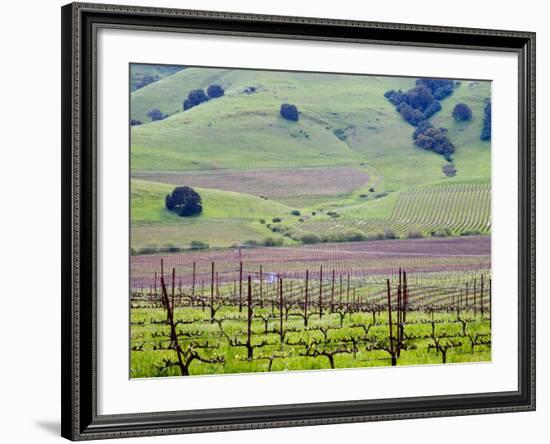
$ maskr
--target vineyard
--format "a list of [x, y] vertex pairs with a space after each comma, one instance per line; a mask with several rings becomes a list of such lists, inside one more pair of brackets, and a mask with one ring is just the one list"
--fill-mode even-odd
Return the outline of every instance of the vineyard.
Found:
[[491, 280], [489, 269], [463, 271], [450, 269], [437, 272], [409, 272], [400, 268], [386, 268], [386, 277], [339, 267], [331, 267], [335, 262], [306, 263], [302, 269], [283, 273], [273, 273], [273, 263], [236, 261], [236, 267], [228, 267], [227, 261], [205, 263], [205, 259], [192, 254], [190, 267], [174, 266], [174, 258], [155, 257], [151, 279], [133, 282], [131, 298], [131, 376], [135, 378], [145, 377], [363, 367], [391, 365], [407, 365], [485, 361], [491, 358]]
[[467, 236], [450, 238], [406, 239], [387, 241], [354, 242], [344, 243], [329, 243], [290, 247], [263, 247], [235, 249], [208, 249], [200, 251], [165, 254], [137, 255], [131, 257], [131, 287], [138, 290], [148, 289], [153, 285], [161, 257], [167, 267], [175, 268], [183, 286], [191, 284], [191, 276], [195, 274], [197, 284], [208, 283], [211, 263], [216, 262], [220, 281], [224, 283], [233, 282], [239, 269], [239, 263], [244, 262], [244, 272], [253, 274], [262, 266], [265, 273], [286, 278], [302, 277], [306, 269], [318, 268], [322, 265], [327, 269], [333, 269], [339, 274], [349, 274], [353, 277], [370, 282], [393, 276], [391, 271], [403, 267], [409, 271], [409, 279], [416, 284], [428, 282], [437, 284], [443, 282], [456, 284], [465, 277], [469, 279], [474, 275], [490, 269], [490, 236]]
[[460, 233], [468, 230], [486, 233], [490, 231], [491, 225], [491, 189], [490, 184], [457, 184], [455, 185], [443, 185], [407, 190], [401, 193], [390, 218], [392, 222], [418, 225], [422, 230], [427, 232], [441, 228], [448, 228], [455, 233]]
[[391, 207], [387, 218], [370, 218], [367, 213], [362, 218], [348, 217], [344, 210], [342, 218], [306, 221], [295, 228], [301, 234], [309, 233], [317, 235], [326, 235], [350, 232], [356, 232], [373, 237], [389, 232], [396, 236], [401, 238], [409, 236], [413, 233], [424, 236], [429, 236], [440, 231], [449, 230], [448, 234], [486, 234], [490, 232], [491, 226], [491, 195], [490, 184], [468, 184], [464, 183], [415, 188], [400, 192], [395, 202]]

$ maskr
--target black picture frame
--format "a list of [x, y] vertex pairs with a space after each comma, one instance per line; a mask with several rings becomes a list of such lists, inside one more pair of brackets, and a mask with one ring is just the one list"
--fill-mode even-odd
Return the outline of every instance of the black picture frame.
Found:
[[[324, 424], [526, 411], [535, 410], [535, 33], [525, 32], [295, 17], [273, 16], [95, 4], [73, 3], [62, 7], [62, 98], [62, 437], [79, 440]], [[97, 414], [96, 347], [96, 174], [95, 46], [96, 32], [100, 27], [232, 35], [431, 47], [510, 52], [517, 55], [519, 70], [519, 133], [518, 146], [519, 172], [518, 195], [519, 199], [518, 338], [518, 391], [371, 400], [162, 412], [101, 416]]]

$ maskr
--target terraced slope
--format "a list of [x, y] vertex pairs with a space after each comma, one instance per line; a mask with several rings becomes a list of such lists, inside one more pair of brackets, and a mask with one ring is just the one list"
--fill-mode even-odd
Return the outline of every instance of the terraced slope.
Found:
[[490, 233], [491, 225], [491, 193], [489, 184], [479, 183], [459, 183], [421, 187], [397, 193], [385, 202], [383, 210], [369, 217], [369, 206], [365, 205], [348, 209], [335, 218], [330, 217], [310, 219], [296, 226], [296, 231], [302, 235], [309, 233], [322, 237], [335, 236], [339, 233], [351, 234], [358, 233], [374, 239], [382, 235], [404, 237], [417, 235], [429, 236], [436, 232], [450, 231], [452, 235], [467, 234], [483, 234]]
[[440, 228], [448, 228], [454, 232], [459, 233], [469, 230], [485, 233], [490, 231], [491, 223], [491, 188], [489, 184], [455, 184], [451, 185], [442, 185], [408, 190], [400, 193], [389, 221], [420, 226], [423, 231], [428, 231]]

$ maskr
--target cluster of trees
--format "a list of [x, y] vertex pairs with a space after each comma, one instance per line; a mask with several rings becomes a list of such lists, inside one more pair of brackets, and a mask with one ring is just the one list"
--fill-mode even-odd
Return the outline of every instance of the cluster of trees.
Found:
[[387, 91], [384, 95], [396, 108], [405, 121], [414, 126], [417, 126], [441, 110], [441, 100], [449, 96], [453, 93], [456, 84], [451, 80], [429, 79], [418, 79], [414, 88], [404, 92], [400, 90], [396, 91], [394, 90]]
[[175, 212], [180, 216], [184, 217], [196, 215], [202, 213], [202, 203], [201, 196], [192, 188], [188, 186], [182, 186], [174, 188], [173, 192], [165, 196], [165, 205], [168, 210]]
[[211, 99], [223, 96], [224, 94], [224, 89], [220, 85], [214, 84], [207, 88], [206, 92], [202, 89], [196, 89], [189, 92], [187, 99], [184, 100], [183, 105], [183, 110], [185, 111], [203, 103]]
[[292, 121], [298, 121], [299, 119], [299, 113], [297, 108], [296, 105], [285, 103], [284, 102], [281, 106], [280, 110], [280, 114], [284, 119]]
[[454, 153], [455, 147], [447, 136], [447, 129], [443, 128], [436, 128], [426, 121], [419, 125], [413, 134], [414, 144], [417, 146], [427, 150], [433, 151], [444, 156], [446, 160], [451, 161], [451, 154]]
[[491, 101], [489, 100], [488, 99], [484, 108], [483, 128], [482, 129], [480, 139], [486, 141], [491, 140]]
[[[455, 88], [459, 83], [452, 80], [423, 78], [417, 80], [414, 87], [408, 91], [394, 90], [387, 91], [384, 95], [396, 108], [404, 120], [413, 126], [417, 127], [413, 134], [414, 144], [424, 149], [432, 151], [442, 155], [449, 161], [455, 148], [447, 136], [447, 130], [443, 128], [436, 128], [428, 121], [431, 117], [442, 109], [440, 101], [452, 95]], [[464, 111], [462, 107], [459, 107], [458, 113]]]

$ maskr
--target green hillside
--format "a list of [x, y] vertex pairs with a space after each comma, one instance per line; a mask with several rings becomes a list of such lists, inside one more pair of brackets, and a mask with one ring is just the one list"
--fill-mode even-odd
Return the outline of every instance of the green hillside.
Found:
[[130, 90], [134, 91], [154, 82], [156, 82], [184, 69], [186, 67], [170, 65], [157, 65], [134, 63], [130, 63]]
[[253, 196], [232, 192], [200, 188], [195, 188], [202, 198], [203, 213], [195, 217], [182, 218], [164, 208], [164, 197], [172, 191], [174, 186], [132, 179], [131, 190], [132, 247], [137, 248], [148, 246], [165, 247], [169, 245], [184, 247], [195, 241], [205, 242], [212, 246], [221, 246], [225, 247], [248, 240], [262, 241], [273, 233], [259, 220], [271, 221], [273, 217], [290, 215], [291, 208], [281, 204]]
[[[447, 128], [449, 137], [456, 148], [452, 159], [458, 173], [448, 178], [441, 169], [447, 162], [442, 156], [413, 146], [413, 127], [405, 122], [384, 95], [387, 90], [408, 90], [416, 80], [411, 78], [222, 69], [187, 68], [131, 93], [131, 117], [145, 123], [131, 128], [131, 173], [142, 180], [132, 180], [132, 203], [133, 245], [187, 245], [190, 240], [210, 240], [210, 244], [225, 246], [251, 239], [261, 241], [270, 236], [295, 244], [304, 233], [323, 232], [323, 225], [339, 223], [343, 232], [379, 233], [390, 219], [401, 236], [410, 231], [405, 220], [395, 220], [396, 206], [404, 205], [405, 196], [422, 187], [435, 187], [439, 211], [434, 223], [442, 219], [454, 235], [474, 228], [468, 222], [470, 216], [457, 215], [457, 211], [466, 211], [469, 201], [463, 201], [464, 210], [454, 209], [454, 195], [438, 185], [468, 186], [475, 183], [487, 188], [490, 183], [490, 142], [480, 141], [485, 100], [491, 96], [491, 82], [462, 81], [451, 96], [441, 101], [442, 110], [429, 119], [434, 126]], [[203, 197], [204, 213], [196, 218], [181, 218], [164, 210], [163, 197], [176, 185], [193, 184]], [[183, 112], [182, 103], [192, 89], [205, 89], [214, 83], [225, 88], [225, 95]], [[455, 122], [451, 115], [454, 105], [462, 101], [472, 108], [473, 116], [470, 122]], [[279, 113], [281, 103], [294, 103], [301, 113], [298, 123], [283, 119]], [[282, 216], [283, 221], [275, 231], [258, 220]], [[152, 123], [146, 113], [156, 108], [170, 117]], [[429, 235], [430, 221], [423, 220], [419, 230]], [[286, 217], [293, 209], [300, 211], [302, 217]], [[414, 212], [416, 201], [409, 199], [407, 203]]]

